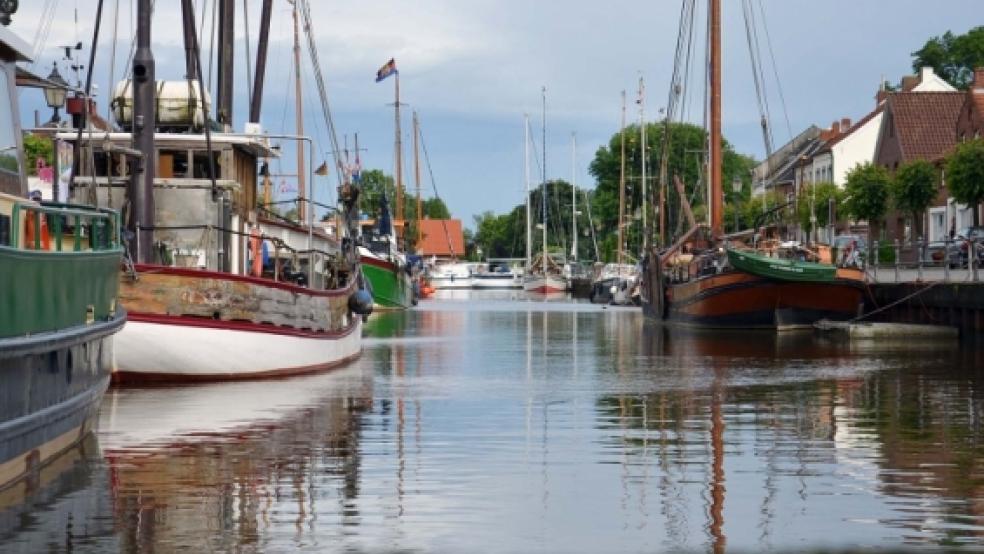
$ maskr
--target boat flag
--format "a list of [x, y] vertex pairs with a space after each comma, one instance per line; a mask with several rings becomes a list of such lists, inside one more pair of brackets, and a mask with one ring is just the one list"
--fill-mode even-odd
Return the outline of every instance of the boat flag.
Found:
[[361, 171], [362, 167], [358, 151], [358, 149], [355, 154], [355, 162], [350, 168], [351, 176], [354, 183], [360, 183], [361, 179]]
[[376, 78], [376, 82], [379, 82], [394, 74], [398, 74], [398, 72], [394, 58], [391, 58], [388, 62], [381, 67], [377, 72]]
[[327, 162], [323, 162], [316, 170], [315, 168], [314, 174], [321, 176], [325, 176], [329, 174], [328, 165], [327, 167]]

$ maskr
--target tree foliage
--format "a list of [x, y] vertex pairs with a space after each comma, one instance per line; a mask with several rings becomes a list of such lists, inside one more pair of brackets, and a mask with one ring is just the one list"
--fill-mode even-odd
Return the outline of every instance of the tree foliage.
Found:
[[[685, 123], [671, 123], [669, 127], [670, 147], [668, 154], [668, 180], [676, 174], [680, 177], [695, 213], [706, 213], [706, 185], [702, 181], [704, 160], [700, 154], [707, 142], [707, 132], [700, 127]], [[614, 133], [606, 146], [600, 147], [589, 168], [597, 183], [592, 202], [600, 239], [607, 244], [609, 234], [617, 233], [622, 134]], [[642, 157], [640, 127], [634, 124], [626, 128], [624, 135], [626, 150], [626, 213], [632, 223], [627, 229], [628, 244], [637, 246], [641, 236], [640, 207], [642, 203], [641, 170]], [[650, 200], [654, 201], [658, 189], [665, 125], [661, 122], [646, 124], [647, 162], [647, 178]], [[731, 183], [736, 176], [743, 181], [742, 197], [747, 198], [750, 190], [750, 171], [756, 162], [750, 157], [737, 154], [728, 142], [723, 142], [723, 182], [729, 196]], [[687, 231], [678, 196], [674, 187], [669, 182], [667, 193], [667, 229], [670, 240]], [[651, 212], [648, 217], [655, 218]]]
[[984, 199], [984, 138], [979, 138], [960, 143], [948, 157], [946, 163], [946, 173], [947, 185], [953, 197], [959, 202], [975, 207], [974, 212], [975, 225], [979, 224], [977, 207]]
[[809, 234], [813, 232], [812, 217], [816, 215], [816, 223], [818, 230], [832, 224], [831, 215], [836, 220], [844, 204], [844, 192], [832, 182], [820, 182], [818, 183], [807, 183], [801, 188], [799, 196], [796, 201], [796, 219], [803, 231]]
[[899, 167], [892, 181], [891, 192], [893, 203], [898, 210], [911, 215], [916, 235], [922, 235], [921, 226], [922, 218], [920, 214], [930, 206], [935, 198], [937, 191], [937, 170], [930, 162], [923, 160], [914, 160]]
[[24, 135], [23, 140], [26, 168], [28, 174], [33, 176], [37, 174], [37, 159], [41, 158], [45, 160], [46, 165], [51, 166], [54, 164], [54, 145], [51, 139], [33, 134], [28, 133]]
[[930, 38], [920, 49], [912, 53], [913, 59], [913, 69], [918, 72], [921, 67], [932, 67], [935, 72], [956, 88], [961, 89], [966, 89], [972, 81], [974, 68], [984, 66], [984, 25], [970, 29], [966, 34], [956, 35], [949, 31], [940, 36]]
[[[391, 211], [395, 214], [396, 191], [394, 178], [379, 170], [373, 169], [362, 171], [360, 184], [363, 190], [360, 196], [360, 211], [373, 217], [377, 216], [379, 211], [383, 192], [387, 195]], [[441, 198], [433, 197], [422, 199], [422, 217], [436, 219], [449, 219], [451, 214]], [[404, 194], [404, 213], [407, 218], [416, 219], [416, 199], [414, 195]]]
[[868, 220], [869, 225], [869, 232], [880, 223], [887, 210], [890, 191], [891, 176], [884, 167], [868, 162], [857, 166], [847, 173], [845, 188], [847, 197], [844, 206], [848, 213], [858, 219]]

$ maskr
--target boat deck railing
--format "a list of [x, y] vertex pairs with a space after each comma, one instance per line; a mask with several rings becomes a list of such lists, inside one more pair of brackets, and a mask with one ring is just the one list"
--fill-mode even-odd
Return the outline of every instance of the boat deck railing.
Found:
[[920, 239], [905, 241], [896, 240], [888, 241], [872, 241], [872, 247], [864, 253], [864, 268], [870, 281], [881, 283], [926, 282], [979, 282], [984, 274], [984, 238], [978, 237], [963, 238], [958, 236], [953, 238], [949, 237], [936, 241]]
[[117, 250], [121, 248], [121, 227], [119, 213], [115, 210], [65, 203], [49, 202], [39, 203], [24, 200], [11, 203], [9, 215], [3, 213], [0, 218], [9, 218], [6, 226], [0, 223], [0, 244], [26, 250], [62, 252], [87, 252]]

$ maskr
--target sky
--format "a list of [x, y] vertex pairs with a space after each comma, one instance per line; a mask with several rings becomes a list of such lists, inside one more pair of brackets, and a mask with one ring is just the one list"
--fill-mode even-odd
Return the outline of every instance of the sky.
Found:
[[[312, 1], [313, 30], [340, 141], [358, 132], [363, 168], [394, 172], [394, 79], [374, 83], [375, 71], [392, 57], [400, 70], [405, 166], [410, 168], [410, 110], [418, 111], [434, 184], [422, 160], [424, 197], [438, 193], [456, 217], [473, 227], [473, 216], [487, 210], [502, 213], [523, 201], [523, 116], [528, 112], [539, 149], [542, 120], [542, 87], [546, 87], [547, 178], [574, 179], [579, 187], [595, 186], [587, 167], [599, 147], [618, 131], [622, 90], [628, 91], [630, 123], [640, 117], [635, 101], [640, 76], [646, 80], [646, 120], [655, 121], [666, 102], [679, 23], [680, 0], [635, 1], [421, 0], [363, 0], [356, 2]], [[792, 0], [752, 0], [761, 9], [775, 55], [775, 72], [770, 63], [765, 69], [776, 147], [813, 123], [823, 127], [845, 116], [857, 121], [874, 107], [874, 95], [882, 78], [894, 82], [911, 72], [911, 54], [929, 38], [951, 30], [959, 34], [983, 22], [972, 17], [981, 11], [977, 0], [808, 1]], [[764, 149], [740, 2], [723, 1], [723, 133], [739, 152], [763, 159]], [[35, 71], [46, 76], [53, 61], [62, 55], [59, 45], [83, 41], [87, 59], [98, 0], [37, 0], [22, 3], [10, 29], [37, 47]], [[285, 0], [275, 0], [261, 125], [271, 133], [294, 133], [290, 4]], [[131, 47], [134, 0], [104, 0], [104, 19], [93, 77], [102, 97], [109, 87], [115, 7], [119, 5], [115, 74], [118, 80]], [[184, 73], [179, 0], [157, 0], [153, 34], [158, 79], [181, 79]], [[318, 142], [326, 160], [330, 149], [306, 48], [303, 44], [305, 132]], [[237, 19], [235, 129], [243, 130], [248, 108], [244, 25]], [[44, 122], [51, 115], [40, 93], [28, 92], [21, 95], [23, 121], [29, 125], [38, 109]], [[260, 0], [246, 0], [251, 49], [254, 55]], [[45, 42], [37, 40], [43, 8], [52, 3], [57, 9]], [[203, 56], [207, 57], [213, 0], [195, 0], [196, 11], [206, 8]], [[316, 177], [315, 201], [333, 200], [334, 180]], [[293, 171], [293, 156], [282, 160], [282, 172]], [[696, 88], [690, 93], [698, 107], [703, 91]], [[572, 152], [572, 134], [576, 134], [577, 148]]]

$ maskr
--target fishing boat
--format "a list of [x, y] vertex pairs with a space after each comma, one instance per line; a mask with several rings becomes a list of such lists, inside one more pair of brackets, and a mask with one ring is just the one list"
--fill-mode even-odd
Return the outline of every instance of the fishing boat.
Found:
[[7, 28], [0, 26], [0, 115], [0, 176], [0, 387], [0, 490], [21, 479], [82, 440], [92, 428], [101, 398], [109, 384], [113, 355], [113, 336], [123, 325], [126, 317], [119, 304], [119, 275], [123, 253], [118, 212], [85, 206], [28, 200], [15, 79], [24, 72], [14, 64], [28, 59], [29, 46]]
[[[118, 336], [114, 382], [162, 382], [209, 381], [273, 377], [325, 370], [345, 363], [361, 355], [361, 321], [371, 310], [355, 250], [351, 245], [351, 223], [359, 190], [349, 182], [340, 188], [339, 216], [345, 223], [334, 237], [313, 226], [313, 204], [299, 179], [298, 220], [271, 211], [269, 174], [258, 170], [261, 161], [279, 157], [278, 145], [257, 130], [243, 134], [211, 131], [211, 99], [201, 91], [201, 74], [189, 55], [185, 86], [165, 88], [141, 72], [153, 70], [149, 2], [139, 1], [135, 79], [118, 85], [114, 101], [116, 121], [127, 131], [98, 136], [62, 134], [59, 139], [79, 142], [81, 173], [94, 176], [79, 179], [69, 193], [76, 198], [95, 192], [101, 206], [132, 205], [128, 228], [133, 265], [121, 277], [120, 302], [130, 315], [129, 325]], [[116, 173], [126, 151], [135, 151], [154, 163], [142, 163], [132, 175]], [[186, 37], [196, 37], [191, 2], [183, 2]], [[186, 97], [154, 97], [157, 90], [185, 90]], [[231, 114], [231, 96], [219, 99], [217, 113]], [[298, 175], [313, 175], [312, 165], [299, 156]], [[154, 107], [177, 104], [190, 108], [177, 113]], [[230, 66], [222, 73], [219, 90], [232, 76]], [[258, 192], [259, 176], [263, 177], [263, 197]], [[152, 121], [157, 125], [134, 125], [134, 121]], [[297, 152], [303, 152], [303, 140], [296, 140]]]
[[[375, 306], [381, 309], [408, 309], [417, 303], [412, 267], [407, 262], [407, 256], [400, 247], [399, 238], [393, 227], [387, 199], [384, 192], [379, 208], [380, 214], [377, 225], [369, 237], [363, 237], [362, 244], [359, 248], [359, 253], [366, 277], [370, 284]], [[401, 130], [399, 73], [394, 60], [391, 60], [378, 71], [376, 82], [381, 81], [391, 76], [395, 76], [395, 166], [396, 170], [395, 189], [395, 203], [396, 219], [400, 222], [405, 221], [403, 211], [404, 206], [402, 173], [403, 171]]]
[[380, 207], [380, 215], [374, 230], [367, 236], [363, 235], [362, 242], [358, 249], [363, 271], [370, 286], [374, 306], [380, 309], [404, 309], [412, 307], [416, 302], [414, 287], [413, 268], [409, 265], [407, 256], [398, 248], [391, 222], [388, 205], [384, 194]]
[[647, 249], [643, 265], [642, 302], [646, 317], [662, 323], [701, 327], [781, 330], [811, 327], [818, 320], [846, 320], [859, 314], [863, 304], [864, 274], [857, 269], [767, 256], [759, 249], [742, 248], [737, 238], [723, 236], [723, 214], [721, 108], [721, 0], [709, 0], [710, 62], [710, 131], [709, 135], [710, 225], [696, 224], [673, 244], [663, 249], [655, 247]]

